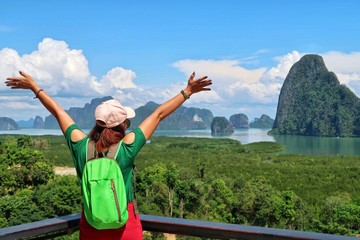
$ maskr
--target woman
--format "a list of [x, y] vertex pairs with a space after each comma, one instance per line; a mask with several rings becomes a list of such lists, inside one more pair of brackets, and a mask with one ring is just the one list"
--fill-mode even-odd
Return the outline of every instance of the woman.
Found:
[[189, 77], [187, 85], [185, 89], [171, 99], [161, 105], [151, 114], [134, 130], [126, 134], [125, 133], [130, 123], [129, 119], [135, 116], [135, 112], [131, 108], [123, 106], [115, 100], [109, 100], [99, 105], [96, 109], [95, 114], [96, 124], [88, 136], [81, 131], [69, 115], [42, 89], [37, 85], [30, 75], [20, 71], [21, 77], [8, 77], [5, 84], [13, 89], [30, 89], [41, 102], [44, 106], [56, 119], [65, 137], [72, 155], [78, 176], [81, 179], [87, 154], [87, 146], [89, 139], [94, 140], [96, 144], [96, 148], [97, 152], [104, 152], [112, 145], [116, 144], [122, 140], [119, 148], [117, 157], [124, 179], [127, 192], [129, 218], [125, 226], [119, 229], [105, 230], [98, 230], [89, 225], [84, 216], [83, 211], [80, 220], [80, 239], [86, 240], [97, 239], [95, 240], [107, 239], [111, 240], [126, 239], [142, 239], [142, 227], [139, 217], [134, 210], [132, 178], [132, 169], [135, 157], [147, 140], [150, 138], [161, 121], [173, 112], [187, 100], [192, 94], [204, 91], [209, 91], [212, 81], [205, 76], [195, 80], [195, 72]]

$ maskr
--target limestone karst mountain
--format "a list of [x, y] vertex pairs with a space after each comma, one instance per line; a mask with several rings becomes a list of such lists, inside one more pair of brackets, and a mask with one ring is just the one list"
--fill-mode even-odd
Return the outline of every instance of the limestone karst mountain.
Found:
[[268, 115], [264, 114], [262, 114], [260, 118], [256, 118], [254, 121], [255, 122], [250, 123], [250, 128], [272, 128], [272, 127], [274, 123], [274, 119], [270, 118]]
[[6, 117], [0, 117], [0, 130], [16, 130], [20, 129], [18, 125], [13, 119]]
[[249, 121], [248, 116], [242, 113], [238, 113], [240, 114], [235, 114], [230, 116], [229, 120], [234, 127], [236, 129], [245, 128], [245, 129], [250, 127], [249, 125]]
[[312, 54], [304, 55], [297, 63], [295, 63], [291, 68], [285, 80], [280, 93], [275, 121], [270, 134], [284, 134], [314, 136], [360, 136], [360, 100], [350, 89], [340, 83], [335, 74], [327, 69], [321, 56]]

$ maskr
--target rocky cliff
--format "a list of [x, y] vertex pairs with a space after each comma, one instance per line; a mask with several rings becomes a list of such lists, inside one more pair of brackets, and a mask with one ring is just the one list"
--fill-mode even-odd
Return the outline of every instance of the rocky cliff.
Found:
[[[203, 129], [209, 129], [211, 125], [213, 119], [213, 115], [211, 111], [206, 109], [192, 108], [188, 108], [181, 105], [178, 109], [162, 121], [159, 125], [157, 129], [160, 130], [180, 130]], [[137, 126], [156, 109], [160, 105], [151, 101], [144, 105], [136, 109], [135, 108], [136, 116], [132, 121], [132, 126]]]
[[24, 128], [32, 128], [34, 123], [34, 118], [29, 118], [31, 119], [25, 120], [16, 121], [16, 122], [21, 129]]
[[272, 128], [274, 123], [274, 119], [270, 118], [268, 115], [263, 114], [260, 118], [256, 118], [254, 122], [250, 123], [250, 128]]
[[214, 134], [230, 134], [234, 132], [234, 128], [232, 124], [224, 117], [214, 117], [214, 118], [211, 124], [211, 132]]
[[248, 115], [242, 114], [244, 113], [241, 113], [237, 114], [231, 115], [229, 120], [234, 127], [234, 128], [238, 129], [243, 128], [249, 128], [249, 120], [247, 116]]
[[44, 121], [40, 116], [36, 116], [35, 121], [34, 119], [33, 126], [31, 127], [38, 129], [43, 129], [44, 127]]
[[360, 136], [360, 100], [347, 87], [340, 84], [335, 74], [327, 69], [321, 56], [310, 54], [304, 56], [296, 63], [291, 68], [285, 80], [280, 92], [275, 121], [270, 134], [288, 134], [314, 136]]
[[12, 119], [7, 117], [0, 117], [0, 130], [19, 130], [20, 128], [16, 122]]

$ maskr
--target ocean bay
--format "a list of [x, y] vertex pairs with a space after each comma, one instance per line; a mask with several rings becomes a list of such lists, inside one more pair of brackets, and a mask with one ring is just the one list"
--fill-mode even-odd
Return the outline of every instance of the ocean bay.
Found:
[[[334, 156], [338, 155], [355, 156], [360, 156], [360, 138], [347, 138], [325, 137], [315, 137], [303, 136], [287, 135], [271, 136], [266, 133], [270, 130], [268, 129], [257, 129], [252, 128], [248, 129], [237, 129], [233, 134], [224, 136], [218, 136], [212, 135], [210, 129], [202, 130], [157, 130], [154, 134], [154, 136], [185, 137], [210, 138], [227, 138], [237, 140], [244, 144], [256, 142], [267, 141], [276, 142], [287, 147], [284, 153], [291, 154], [318, 155], [326, 155]], [[38, 136], [47, 135], [62, 135], [61, 129], [26, 129], [7, 131], [0, 131], [0, 135], [9, 135], [14, 134]], [[89, 130], [85, 128], [84, 132], [89, 132]]]

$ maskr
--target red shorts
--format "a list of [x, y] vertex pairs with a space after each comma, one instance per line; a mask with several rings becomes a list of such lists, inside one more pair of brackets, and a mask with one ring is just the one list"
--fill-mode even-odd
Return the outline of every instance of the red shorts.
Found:
[[143, 240], [142, 231], [142, 227], [139, 215], [135, 213], [135, 207], [133, 202], [128, 204], [128, 211], [129, 217], [127, 222], [125, 226], [119, 229], [97, 230], [87, 223], [86, 219], [82, 211], [80, 222], [80, 240], [138, 240]]

